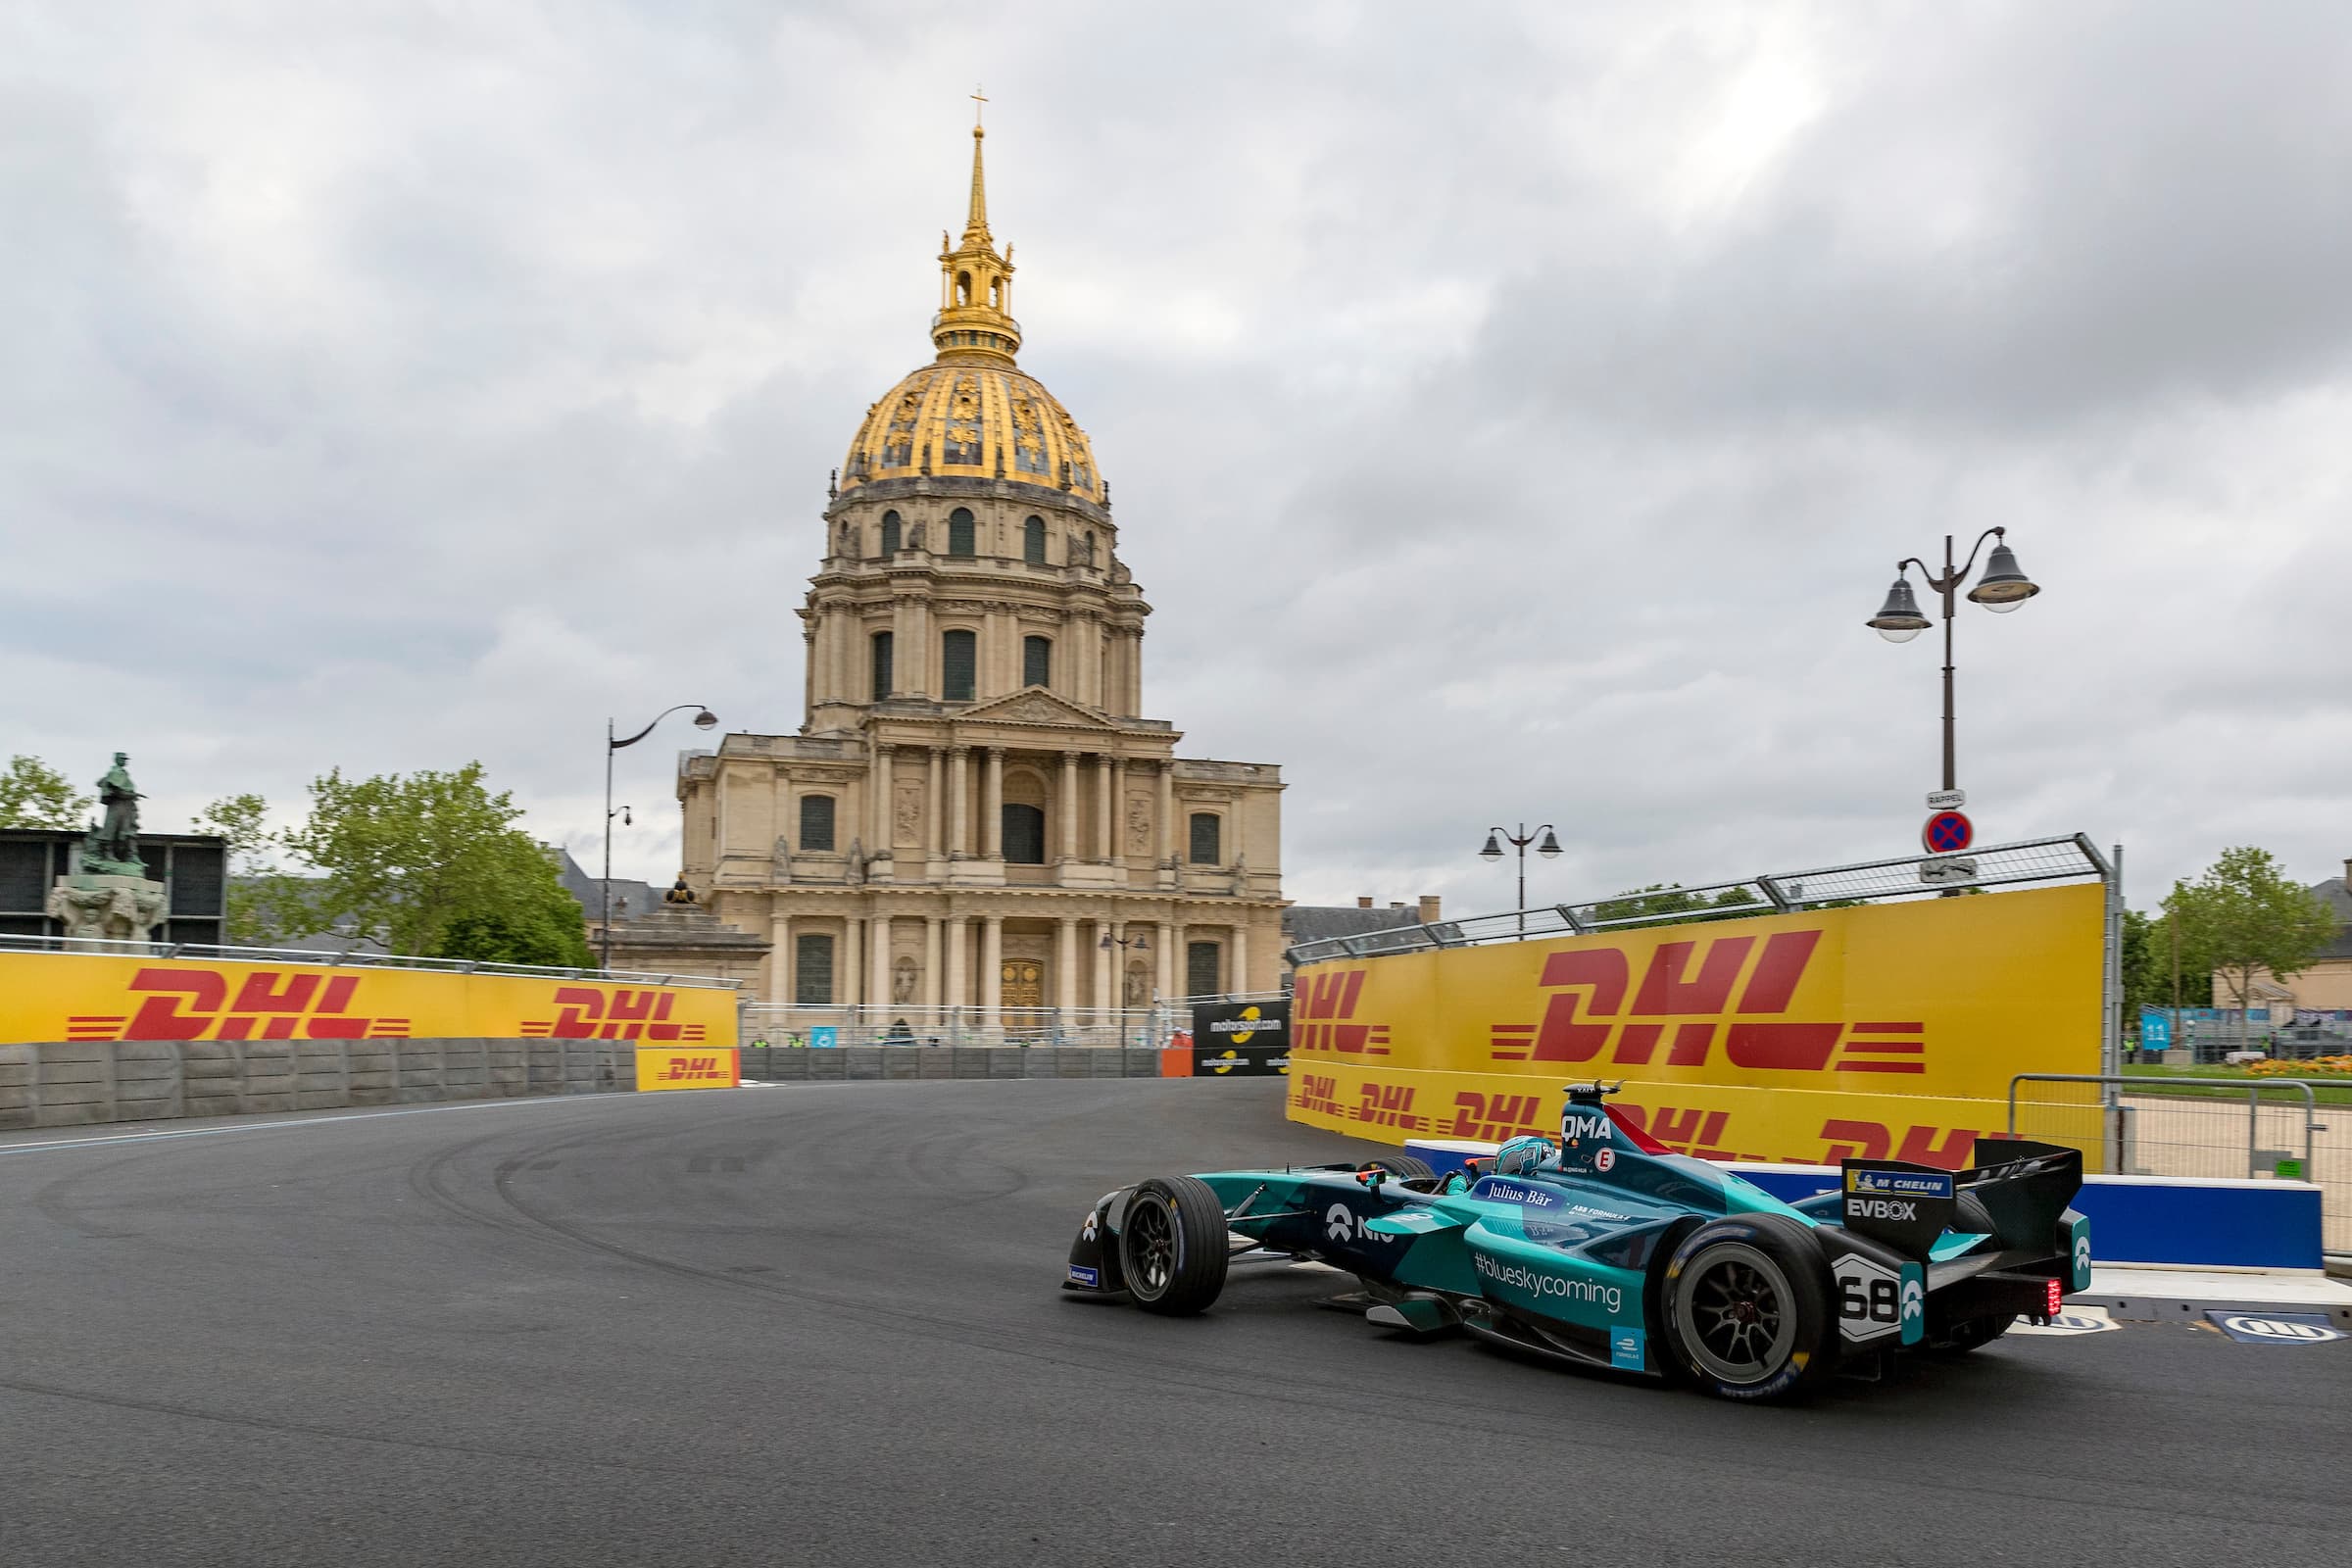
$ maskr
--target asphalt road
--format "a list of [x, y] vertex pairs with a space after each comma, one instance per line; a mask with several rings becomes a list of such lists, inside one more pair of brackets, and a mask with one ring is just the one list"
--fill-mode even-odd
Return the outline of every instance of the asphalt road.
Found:
[[1310, 1303], [1336, 1277], [1293, 1269], [1234, 1286], [1206, 1318], [1168, 1322], [1056, 1292], [1068, 1240], [1094, 1197], [1139, 1175], [1339, 1153], [1360, 1147], [1282, 1121], [1277, 1084], [1173, 1080], [848, 1084], [514, 1103], [269, 1122], [137, 1142], [40, 1133], [0, 1138], [0, 1562], [33, 1564], [1171, 1564], [1603, 1563], [2160, 1565], [2343, 1561], [2352, 1533], [2352, 1343], [2266, 1348], [2177, 1325], [2004, 1342], [1958, 1364], [1920, 1365], [1887, 1385], [1841, 1384], [1804, 1407], [1758, 1409], [1521, 1363], [1468, 1343], [1410, 1344]]

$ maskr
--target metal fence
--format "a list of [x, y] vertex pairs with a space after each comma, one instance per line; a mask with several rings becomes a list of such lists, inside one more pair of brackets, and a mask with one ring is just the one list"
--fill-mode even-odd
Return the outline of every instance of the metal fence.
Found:
[[294, 964], [335, 967], [385, 968], [466, 974], [599, 981], [738, 990], [741, 982], [694, 974], [667, 974], [514, 964], [370, 952], [262, 948], [0, 934], [0, 952], [29, 952], [149, 957], [168, 960], [207, 960]]
[[941, 1047], [1157, 1048], [1189, 1030], [1196, 1004], [1282, 1001], [1282, 992], [1165, 999], [1135, 1008], [935, 1007], [912, 1005], [821, 1006], [750, 1003], [741, 1008], [741, 1038], [748, 1049], [765, 1045], [784, 1048], [824, 1044], [842, 1047], [909, 1046]]
[[1716, 921], [1829, 906], [1909, 901], [1979, 889], [2057, 882], [2113, 881], [2116, 867], [2082, 834], [1984, 848], [1963, 856], [1913, 856], [1798, 871], [1769, 873], [1704, 886], [1622, 893], [1613, 897], [1441, 922], [1423, 923], [1296, 945], [1288, 953], [1292, 964], [1592, 933], [1621, 929]]
[[[2329, 1254], [2352, 1253], [2352, 1084], [2292, 1079], [2026, 1074], [2011, 1079], [2007, 1127], [2012, 1134], [2080, 1149], [2114, 1174], [2193, 1178], [2273, 1178], [2309, 1180], [2322, 1190], [2324, 1247]], [[2325, 1114], [2340, 1116], [2344, 1130], [2332, 1129]]]

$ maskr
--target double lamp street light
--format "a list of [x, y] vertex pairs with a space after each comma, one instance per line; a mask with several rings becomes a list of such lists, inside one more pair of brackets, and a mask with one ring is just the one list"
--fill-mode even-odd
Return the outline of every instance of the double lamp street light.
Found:
[[1529, 845], [1537, 843], [1537, 833], [1542, 835], [1541, 843], [1537, 845], [1537, 853], [1544, 858], [1557, 858], [1562, 853], [1551, 824], [1545, 823], [1531, 831], [1522, 823], [1517, 834], [1513, 834], [1498, 826], [1491, 828], [1489, 838], [1479, 854], [1481, 858], [1491, 861], [1499, 860], [1503, 856], [1498, 840], [1506, 840], [1516, 848], [1518, 856], [1518, 884], [1516, 908], [1519, 912], [1519, 928], [1524, 933], [1527, 903], [1525, 893], [1525, 858]]
[[612, 804], [614, 753], [644, 740], [660, 722], [670, 714], [690, 709], [697, 710], [692, 722], [698, 728], [708, 730], [719, 721], [703, 704], [686, 704], [667, 709], [636, 733], [624, 739], [615, 739], [614, 723], [609, 716], [605, 799], [604, 865], [600, 888], [600, 966], [609, 973], [611, 965], [611, 883], [612, 819], [617, 814], [625, 814], [627, 808], [615, 808]]
[[1996, 541], [1981, 577], [1965, 597], [1996, 612], [2010, 612], [2041, 590], [2024, 574], [2012, 550], [2005, 544], [2005, 528], [1986, 529], [1972, 547], [1966, 562], [1954, 566], [1954, 536], [1945, 535], [1944, 565], [1940, 576], [1916, 557], [1898, 562], [1898, 574], [1878, 613], [1865, 622], [1890, 642], [1907, 642], [1934, 624], [1920, 610], [1907, 577], [1907, 568], [1918, 565], [1929, 589], [1940, 596], [1944, 637], [1941, 789], [1948, 792], [1956, 790], [1954, 695], [1953, 625], [1956, 590], [1976, 564], [1977, 554], [1988, 539]]

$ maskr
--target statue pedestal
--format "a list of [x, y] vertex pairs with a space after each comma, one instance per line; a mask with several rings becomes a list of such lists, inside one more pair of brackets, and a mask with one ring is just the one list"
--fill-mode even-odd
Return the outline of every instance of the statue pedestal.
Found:
[[120, 946], [119, 951], [133, 952], [151, 940], [152, 931], [163, 920], [167, 897], [166, 885], [140, 876], [82, 871], [59, 879], [52, 889], [45, 911], [63, 924], [68, 938]]

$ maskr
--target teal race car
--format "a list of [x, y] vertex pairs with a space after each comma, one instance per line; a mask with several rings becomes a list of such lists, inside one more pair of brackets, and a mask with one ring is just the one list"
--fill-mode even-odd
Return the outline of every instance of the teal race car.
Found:
[[1977, 1168], [1955, 1171], [1887, 1160], [1845, 1160], [1837, 1189], [1790, 1205], [1719, 1166], [1666, 1150], [1606, 1103], [1614, 1085], [1570, 1085], [1558, 1138], [1518, 1137], [1464, 1170], [1438, 1174], [1416, 1157], [1392, 1153], [1364, 1162], [1152, 1178], [1107, 1194], [1089, 1210], [1069, 1255], [1063, 1290], [1171, 1315], [1202, 1312], [1218, 1298], [1234, 1262], [1315, 1260], [1357, 1276], [1362, 1291], [1334, 1303], [1358, 1306], [1372, 1323], [1418, 1336], [1459, 1331], [1545, 1360], [1689, 1384], [1721, 1397], [1769, 1401], [1802, 1394], [1838, 1369], [1875, 1370], [1894, 1351], [1969, 1351], [1995, 1339], [2020, 1317], [2046, 1323], [2066, 1293], [2089, 1287], [2088, 1220], [2069, 1206], [2082, 1177], [2078, 1151], [2020, 1140], [1982, 1141]]

